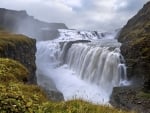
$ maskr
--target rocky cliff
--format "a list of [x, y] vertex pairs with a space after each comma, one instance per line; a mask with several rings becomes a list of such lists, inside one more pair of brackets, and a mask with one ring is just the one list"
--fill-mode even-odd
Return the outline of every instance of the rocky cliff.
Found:
[[[25, 78], [24, 81], [26, 83], [37, 84], [37, 79], [38, 79], [36, 75], [36, 68], [35, 59], [36, 47], [36, 43], [35, 39], [32, 39], [27, 37], [23, 35], [10, 34], [10, 33], [4, 31], [0, 31], [0, 58], [4, 58], [15, 59], [13, 60], [18, 61], [26, 67], [29, 72], [26, 80]], [[40, 85], [45, 93], [46, 93], [49, 100], [57, 101], [61, 101], [64, 100], [62, 93], [59, 92], [55, 86], [52, 90], [53, 85], [54, 85], [52, 81], [51, 82], [49, 81], [47, 85], [51, 85], [49, 87], [47, 86], [46, 87], [42, 86], [39, 84], [37, 85]], [[14, 64], [14, 67], [9, 66], [9, 68], [14, 68], [14, 73], [18, 73], [21, 75], [19, 76], [23, 75], [23, 73], [19, 73], [20, 71]], [[40, 81], [42, 82], [44, 78], [43, 77]], [[8, 77], [9, 80], [9, 75], [7, 78], [7, 73], [6, 76], [6, 80]], [[4, 68], [0, 68], [1, 71]], [[2, 63], [1, 61], [0, 64]], [[11, 81], [14, 82], [16, 81]]]
[[110, 102], [113, 106], [121, 108], [128, 110], [134, 110], [138, 112], [139, 113], [149, 113], [150, 111], [149, 104], [150, 106], [150, 2], [148, 2], [133, 18], [131, 18], [123, 28], [120, 33], [118, 37], [118, 40], [123, 43], [122, 44], [121, 51], [123, 55], [125, 58], [127, 66], [127, 73], [128, 77], [132, 82], [130, 86], [124, 87], [118, 87], [114, 88], [111, 97]]
[[122, 46], [121, 49], [122, 53], [125, 58], [127, 66], [128, 76], [129, 78], [133, 78], [138, 79], [138, 82], [140, 82], [143, 84], [145, 84], [145, 88], [150, 90], [150, 2], [146, 3], [143, 8], [132, 18], [128, 21], [128, 22], [123, 28], [120, 33], [119, 37], [119, 41], [122, 42]]
[[3, 58], [8, 58], [13, 59], [18, 61], [26, 67], [29, 71], [30, 72], [28, 77], [28, 81], [31, 83], [36, 83], [36, 78], [35, 73], [36, 69], [35, 58], [36, 46], [36, 42], [35, 40], [22, 35], [18, 35], [7, 33], [9, 32], [0, 31], [0, 57]]
[[22, 34], [26, 35], [30, 37], [35, 38], [38, 40], [43, 40], [52, 39], [56, 38], [59, 34], [58, 33], [58, 29], [67, 29], [66, 25], [62, 23], [51, 23], [43, 22], [34, 18], [33, 16], [29, 16], [26, 12], [27, 11], [19, 11], [11, 10], [0, 8], [0, 24], [1, 28], [2, 28], [10, 32]]

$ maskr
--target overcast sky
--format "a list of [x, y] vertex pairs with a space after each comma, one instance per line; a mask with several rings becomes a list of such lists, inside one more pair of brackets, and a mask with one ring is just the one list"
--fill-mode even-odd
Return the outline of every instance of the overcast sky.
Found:
[[126, 24], [127, 20], [136, 14], [139, 9], [141, 9], [146, 2], [150, 0], [0, 0], [0, 6], [1, 8], [5, 8], [19, 10], [26, 10], [28, 14], [33, 16], [36, 18], [49, 22], [53, 22], [64, 23], [70, 28], [78, 29], [91, 30], [108, 31], [119, 28]]

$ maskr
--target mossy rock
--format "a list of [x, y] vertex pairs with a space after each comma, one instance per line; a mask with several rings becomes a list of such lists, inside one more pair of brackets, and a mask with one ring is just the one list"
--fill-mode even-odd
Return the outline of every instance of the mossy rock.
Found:
[[38, 112], [40, 105], [47, 100], [46, 96], [45, 95], [39, 87], [34, 85], [29, 85], [20, 83], [16, 83], [13, 82], [6, 84], [0, 84], [0, 112], [3, 113], [29, 113]]
[[[144, 85], [143, 85], [145, 92], [147, 89], [147, 92], [150, 91], [150, 2], [147, 2], [141, 10], [132, 18], [131, 18], [123, 28], [120, 33], [118, 37], [118, 40], [122, 43], [121, 50], [122, 53], [125, 58], [127, 66], [127, 74], [129, 77], [130, 78], [136, 78], [141, 79]], [[132, 61], [136, 61], [137, 62], [132, 62]], [[137, 82], [136, 84], [138, 84]]]
[[18, 61], [28, 69], [29, 73], [28, 80], [30, 83], [35, 83], [36, 85], [36, 78], [35, 74], [36, 68], [35, 60], [36, 46], [36, 40], [23, 35], [15, 34], [8, 32], [0, 30], [0, 57], [3, 58], [8, 58], [13, 59]]
[[23, 35], [17, 34], [12, 34], [5, 31], [0, 31], [0, 46], [4, 46], [3, 47], [10, 45], [8, 46], [14, 46], [14, 44], [18, 44], [18, 42], [21, 44], [33, 45], [34, 43], [33, 44], [33, 39], [31, 40], [29, 40], [29, 38]]
[[26, 82], [27, 80], [27, 78], [29, 74], [28, 70], [21, 64], [17, 61], [12, 60], [10, 59], [4, 58], [0, 58], [0, 82], [3, 83], [9, 82], [12, 81], [20, 81], [24, 82], [22, 81]]
[[150, 101], [150, 93], [146, 93], [142, 91], [141, 91], [137, 93], [137, 97], [144, 99], [149, 99]]
[[47, 98], [45, 94], [41, 88], [35, 85], [30, 85], [26, 83], [27, 81], [26, 82], [29, 73], [27, 69], [21, 64], [17, 61], [15, 61], [11, 59], [4, 58], [0, 58], [0, 97], [0, 113], [29, 113], [38, 112], [39, 108], [42, 103], [47, 101]]

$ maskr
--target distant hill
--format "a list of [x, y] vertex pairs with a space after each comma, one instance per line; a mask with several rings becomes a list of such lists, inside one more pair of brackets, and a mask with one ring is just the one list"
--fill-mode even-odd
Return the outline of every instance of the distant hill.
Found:
[[29, 16], [24, 10], [20, 11], [10, 10], [2, 8], [0, 8], [0, 29], [4, 29], [10, 32], [22, 34], [24, 34], [30, 37], [35, 38], [38, 40], [54, 39], [55, 38], [59, 35], [57, 30], [60, 29], [67, 29], [67, 26], [65, 24], [61, 23], [49, 23], [41, 21], [36, 19], [32, 16]]

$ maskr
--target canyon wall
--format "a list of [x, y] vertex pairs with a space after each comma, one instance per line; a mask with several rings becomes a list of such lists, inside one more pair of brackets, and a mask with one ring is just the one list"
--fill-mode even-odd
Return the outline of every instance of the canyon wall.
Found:
[[145, 89], [150, 89], [150, 2], [146, 3], [144, 6], [134, 17], [130, 19], [126, 25], [125, 25], [121, 31], [118, 40], [123, 43], [122, 44], [121, 51], [123, 55], [125, 58], [127, 66], [127, 73], [129, 78], [137, 79], [139, 85], [139, 81], [142, 85], [144, 84]]
[[35, 40], [22, 35], [17, 35], [9, 33], [4, 31], [0, 31], [0, 57], [3, 58], [8, 58], [13, 59], [18, 61], [26, 67], [29, 71], [30, 72], [28, 78], [28, 82], [31, 83], [36, 83], [36, 77], [35, 73], [36, 69], [35, 59], [36, 47], [36, 42]]

